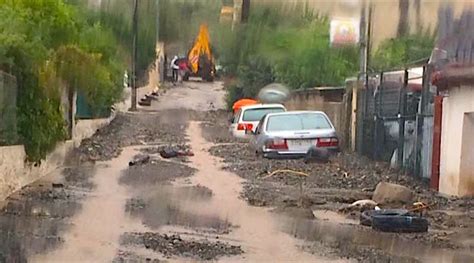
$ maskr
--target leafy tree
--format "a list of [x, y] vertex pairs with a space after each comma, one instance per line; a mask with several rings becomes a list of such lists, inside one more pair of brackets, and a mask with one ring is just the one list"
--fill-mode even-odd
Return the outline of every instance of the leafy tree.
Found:
[[427, 31], [392, 39], [389, 39], [381, 43], [371, 58], [371, 66], [377, 70], [387, 70], [402, 67], [424, 59], [427, 61], [434, 47], [434, 36], [428, 29]]
[[[55, 147], [56, 143], [66, 138], [65, 121], [60, 97], [67, 87], [70, 90], [83, 90], [92, 109], [97, 112], [109, 107], [121, 96], [122, 76], [125, 66], [123, 57], [127, 57], [125, 50], [130, 50], [121, 46], [120, 40], [115, 31], [95, 16], [91, 15], [79, 6], [60, 0], [0, 0], [0, 69], [15, 76], [18, 84], [18, 130], [30, 161], [39, 161]], [[142, 63], [154, 59], [154, 53], [148, 52]], [[156, 41], [152, 41], [153, 51]]]
[[327, 85], [342, 85], [346, 77], [357, 72], [358, 53], [356, 47], [331, 48], [329, 41], [329, 23], [326, 17], [315, 14], [304, 6], [297, 6], [291, 10], [282, 8], [278, 5], [271, 6], [254, 5], [248, 23], [242, 25], [236, 30], [232, 41], [222, 42], [227, 45], [220, 48], [222, 52], [220, 62], [224, 66], [225, 72], [229, 75], [238, 77], [237, 84], [228, 87], [228, 102], [229, 106], [236, 100], [243, 97], [255, 96], [264, 85], [275, 81], [283, 83], [293, 89], [304, 88]]

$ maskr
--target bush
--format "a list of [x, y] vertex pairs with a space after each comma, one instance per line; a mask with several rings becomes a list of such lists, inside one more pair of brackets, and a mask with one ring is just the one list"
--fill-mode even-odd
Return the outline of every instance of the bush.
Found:
[[227, 74], [238, 77], [238, 84], [228, 87], [228, 95], [227, 102], [230, 106], [235, 101], [243, 97], [254, 97], [263, 86], [275, 81], [285, 84], [292, 89], [308, 88], [317, 86], [332, 85], [342, 85], [347, 77], [356, 73], [358, 69], [358, 54], [357, 47], [331, 48], [329, 41], [329, 23], [326, 17], [317, 15], [300, 6], [290, 10], [283, 8], [278, 5], [254, 5], [248, 23], [240, 26], [235, 32], [234, 41], [221, 41], [229, 46], [220, 47], [222, 59], [220, 60]]
[[386, 40], [380, 44], [373, 56], [371, 64], [375, 70], [388, 70], [396, 68], [400, 68], [408, 64], [412, 64], [421, 60], [427, 60], [433, 51], [435, 36], [428, 31], [424, 32], [421, 29], [419, 33]]
[[[102, 23], [89, 17], [82, 9], [59, 0], [0, 0], [0, 69], [15, 76], [18, 84], [18, 130], [30, 161], [39, 161], [61, 141], [67, 137], [66, 125], [61, 104], [61, 95], [66, 87], [70, 91], [76, 89], [84, 92], [92, 109], [96, 112], [109, 107], [121, 97], [122, 77], [125, 67], [123, 59], [125, 49], [121, 48], [114, 31], [104, 27]], [[147, 54], [147, 59], [142, 62], [154, 59], [154, 55]], [[155, 41], [152, 42], [154, 52]]]

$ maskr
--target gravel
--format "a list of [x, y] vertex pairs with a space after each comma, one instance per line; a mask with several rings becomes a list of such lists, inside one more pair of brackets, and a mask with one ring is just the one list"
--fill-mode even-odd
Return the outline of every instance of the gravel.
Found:
[[231, 245], [227, 243], [216, 241], [218, 242], [212, 242], [206, 239], [198, 240], [188, 240], [184, 239], [179, 235], [169, 235], [150, 232], [144, 233], [128, 233], [122, 236], [122, 244], [127, 245], [133, 244], [137, 245], [138, 244], [143, 246], [148, 249], [161, 253], [167, 258], [171, 258], [175, 256], [194, 259], [197, 260], [215, 260], [223, 256], [229, 256], [242, 254], [243, 252], [240, 246]]

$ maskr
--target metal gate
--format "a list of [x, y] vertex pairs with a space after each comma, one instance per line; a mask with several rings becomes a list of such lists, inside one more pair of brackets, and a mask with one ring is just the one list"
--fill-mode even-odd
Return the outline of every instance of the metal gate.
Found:
[[420, 149], [423, 126], [422, 122], [425, 115], [422, 110], [423, 79], [425, 75], [425, 68], [417, 68], [397, 71], [384, 72], [368, 75], [365, 81], [365, 88], [358, 91], [358, 108], [357, 119], [360, 120], [357, 133], [357, 152], [375, 160], [389, 162], [392, 166], [415, 174], [419, 174], [420, 160]]

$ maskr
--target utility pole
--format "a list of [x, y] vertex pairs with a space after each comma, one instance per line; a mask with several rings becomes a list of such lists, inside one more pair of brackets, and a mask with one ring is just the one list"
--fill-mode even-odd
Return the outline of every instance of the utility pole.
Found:
[[243, 0], [242, 2], [241, 19], [241, 23], [247, 23], [248, 21], [249, 16], [250, 12], [250, 0]]
[[369, 8], [368, 12], [367, 25], [367, 34], [365, 48], [365, 66], [364, 64], [365, 71], [368, 75], [370, 59], [371, 47], [372, 26], [372, 18], [373, 8], [373, 4], [374, 3], [370, 2], [368, 8]]
[[368, 69], [370, 52], [371, 34], [372, 20], [372, 12], [373, 8], [372, 3], [367, 3], [367, 0], [363, 0], [361, 9], [360, 30], [360, 63], [359, 78], [362, 79], [368, 73]]
[[130, 110], [132, 111], [136, 111], [137, 109], [137, 55], [138, 25], [138, 0], [134, 0], [133, 21], [132, 33], [133, 37], [132, 44], [132, 61], [131, 92], [131, 106]]
[[[367, 109], [367, 103], [369, 94], [368, 91], [369, 80], [370, 80], [368, 73], [370, 51], [371, 35], [372, 13], [372, 3], [367, 4], [367, 0], [363, 0], [361, 8], [360, 29], [360, 59], [358, 79], [358, 88], [365, 88], [365, 98], [363, 99], [364, 105], [361, 109], [357, 109], [358, 113], [356, 114], [360, 116], [365, 116]], [[353, 149], [358, 151], [360, 154], [363, 150], [364, 144], [363, 132], [361, 132], [363, 128], [363, 124], [362, 120], [358, 120], [353, 126], [357, 126], [357, 131], [359, 132], [354, 133], [354, 138], [356, 138], [356, 143], [353, 143]], [[357, 90], [353, 90], [353, 99], [358, 99]], [[354, 108], [358, 108], [356, 105]], [[357, 105], [357, 101], [355, 102]]]
[[361, 11], [360, 26], [360, 56], [359, 75], [359, 79], [361, 80], [365, 79], [362, 77], [365, 76], [366, 72], [367, 72], [366, 67], [366, 62], [367, 56], [366, 51], [367, 39], [366, 41], [367, 33], [367, 24], [366, 20], [367, 12], [367, 2], [364, 0], [362, 3]]

